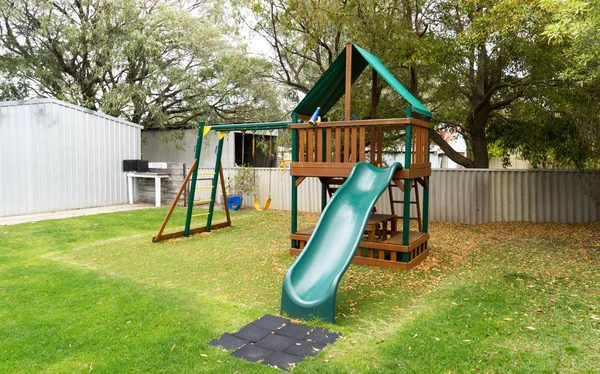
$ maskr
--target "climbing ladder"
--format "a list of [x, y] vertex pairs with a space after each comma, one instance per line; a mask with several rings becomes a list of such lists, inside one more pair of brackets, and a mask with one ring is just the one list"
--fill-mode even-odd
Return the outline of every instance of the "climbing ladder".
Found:
[[[214, 224], [212, 223], [217, 190], [220, 181], [221, 191], [224, 199], [226, 199], [226, 191], [221, 163], [222, 150], [224, 139], [226, 132], [222, 131], [219, 132], [219, 140], [214, 171], [199, 173], [199, 158], [201, 153], [202, 141], [205, 135], [210, 131], [210, 127], [201, 122], [198, 131], [197, 142], [195, 148], [195, 159], [182, 184], [157, 234], [153, 237], [152, 241], [156, 242], [182, 236], [187, 237], [198, 233], [205, 232], [225, 227], [231, 226], [231, 222], [229, 210], [227, 204], [225, 204], [226, 221], [221, 223]], [[188, 201], [185, 226], [184, 230], [171, 233], [162, 234], [174, 210], [188, 183], [191, 183]], [[200, 199], [196, 200], [196, 191], [209, 189], [211, 193], [209, 199]], [[196, 217], [206, 217], [206, 225], [192, 228], [192, 220]], [[209, 207], [208, 212], [194, 213], [194, 209], [196, 206], [208, 203]], [[211, 185], [201, 186], [197, 186], [197, 181], [210, 181]]]
[[[408, 218], [411, 220], [416, 220], [418, 224], [419, 231], [422, 231], [422, 221], [419, 196], [418, 183], [418, 179], [411, 179], [409, 190], [413, 188], [415, 192], [414, 194], [415, 200], [410, 199], [409, 204], [412, 205], [416, 205], [416, 211], [417, 215], [416, 217], [410, 216], [410, 212]], [[404, 191], [405, 185], [402, 181], [393, 181], [396, 183], [391, 183], [388, 187], [389, 198], [390, 202], [391, 213], [396, 216], [395, 209], [395, 204], [400, 204], [404, 205], [404, 200], [395, 200], [393, 197], [393, 188], [398, 188]], [[401, 211], [406, 212], [403, 206]], [[403, 216], [399, 216], [398, 219], [403, 219]]]

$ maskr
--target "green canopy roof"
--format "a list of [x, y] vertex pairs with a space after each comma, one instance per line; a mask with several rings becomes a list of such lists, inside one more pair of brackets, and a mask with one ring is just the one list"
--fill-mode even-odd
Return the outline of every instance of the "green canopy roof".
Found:
[[[320, 114], [324, 116], [339, 100], [345, 94], [345, 80], [346, 60], [345, 55], [346, 47], [338, 56], [294, 110], [297, 114], [312, 115], [318, 106], [321, 108]], [[351, 80], [353, 84], [367, 66], [371, 66], [382, 78], [412, 106], [414, 111], [426, 116], [431, 117], [432, 115], [428, 108], [424, 105], [416, 98], [396, 79], [376, 56], [355, 45], [350, 45], [354, 47], [352, 50], [352, 75]]]

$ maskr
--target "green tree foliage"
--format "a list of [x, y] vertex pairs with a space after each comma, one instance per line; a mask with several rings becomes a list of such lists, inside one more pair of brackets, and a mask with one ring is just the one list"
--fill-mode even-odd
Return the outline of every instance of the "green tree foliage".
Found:
[[589, 168], [597, 168], [600, 164], [600, 104], [597, 100], [600, 90], [600, 4], [592, 2], [544, 0], [540, 4], [550, 17], [542, 33], [544, 42], [549, 44], [544, 48], [554, 50], [551, 72], [554, 74], [552, 80], [547, 79], [545, 85], [538, 85], [529, 91], [527, 96], [510, 108], [507, 116], [513, 119], [509, 126], [500, 126], [493, 121], [490, 129], [491, 135], [503, 150], [516, 150], [536, 167], [554, 168], [574, 167], [582, 169]]
[[563, 57], [568, 59], [568, 65], [562, 73], [562, 78], [571, 80], [582, 84], [600, 81], [600, 32], [600, 4], [596, 1], [566, 0], [543, 0], [542, 4], [552, 15], [552, 21], [546, 28], [544, 32], [551, 42], [563, 46]]
[[253, 12], [249, 20], [251, 28], [259, 35], [266, 39], [274, 51], [272, 61], [277, 68], [275, 77], [277, 81], [293, 88], [302, 93], [307, 93], [316, 80], [333, 61], [344, 46], [343, 18], [332, 16], [341, 12], [346, 7], [342, 2], [309, 0], [274, 0], [246, 2], [239, 0], [233, 0], [233, 4], [239, 9], [247, 6]]
[[[470, 149], [467, 158], [455, 152], [434, 130], [431, 137], [452, 160], [466, 167], [488, 168], [490, 148], [502, 153], [517, 152], [537, 165], [582, 165], [590, 156], [585, 150], [590, 144], [582, 130], [593, 125], [580, 123], [584, 117], [573, 117], [574, 112], [587, 113], [591, 96], [573, 92], [572, 83], [560, 78], [576, 69], [565, 62], [568, 58], [576, 60], [583, 73], [597, 62], [598, 41], [590, 51], [577, 50], [599, 37], [597, 24], [585, 15], [596, 14], [598, 6], [592, 2], [548, 0], [517, 1], [513, 0], [308, 0], [254, 0], [251, 9], [256, 19], [255, 30], [265, 37], [278, 53], [274, 62], [281, 82], [302, 92], [306, 92], [347, 41], [354, 42], [375, 53], [406, 86], [433, 109], [436, 128], [461, 133]], [[399, 116], [405, 104], [380, 81], [377, 91], [378, 115], [389, 117]], [[370, 87], [368, 77], [356, 83], [353, 89], [353, 109], [362, 119], [370, 115]], [[565, 40], [569, 34], [569, 49], [548, 40]], [[575, 43], [572, 35], [582, 35]], [[573, 10], [564, 9], [571, 2]]]
[[[554, 68], [551, 63], [555, 53], [541, 36], [545, 22], [545, 14], [535, 2], [529, 2], [476, 0], [444, 2], [438, 5], [436, 18], [440, 20], [440, 31], [436, 35], [446, 48], [441, 56], [443, 65], [447, 67], [439, 76], [439, 83], [432, 92], [431, 102], [437, 109], [436, 114], [440, 126], [461, 133], [469, 145], [472, 157], [466, 158], [454, 155], [455, 160], [467, 167], [487, 168], [489, 164], [488, 149], [490, 142], [500, 141], [507, 130], [512, 129], [520, 118], [514, 117], [511, 108], [524, 100], [528, 100], [539, 85], [548, 84], [553, 78]], [[433, 138], [451, 158], [453, 151], [433, 134]], [[497, 130], [492, 134], [491, 125]]]
[[82, 0], [78, 1], [56, 0], [5, 0], [0, 3], [0, 36], [3, 52], [0, 58], [1, 96], [5, 99], [18, 99], [30, 97], [54, 97], [142, 124], [148, 129], [189, 127], [202, 118], [213, 122], [263, 120], [279, 117], [277, 93], [264, 77], [271, 75], [271, 65], [263, 59], [247, 57], [244, 48], [229, 41], [221, 33], [215, 19], [203, 14], [196, 3], [185, 9], [178, 2], [126, 0]]
[[566, 155], [568, 160], [562, 160], [561, 166], [574, 166], [580, 168], [600, 168], [600, 95], [600, 28], [600, 4], [596, 1], [589, 1], [569, 0], [565, 1], [551, 0], [545, 0], [541, 3], [551, 14], [551, 22], [546, 27], [544, 35], [549, 38], [550, 44], [560, 47], [560, 59], [565, 62], [559, 74], [559, 78], [562, 83], [556, 93], [556, 99], [552, 101], [551, 107], [554, 119], [567, 123], [570, 129], [571, 135], [566, 143], [571, 144]]
[[[253, 15], [245, 19], [257, 33], [267, 40], [275, 52], [272, 62], [276, 68], [276, 80], [293, 89], [288, 96], [295, 102], [299, 102], [299, 96], [293, 92], [306, 93], [342, 50], [347, 42], [355, 42], [379, 56], [396, 75], [409, 82], [412, 92], [419, 92], [419, 69], [426, 70], [430, 68], [432, 44], [429, 35], [430, 23], [425, 14], [432, 1], [414, 3], [403, 1], [350, 0], [346, 1], [332, 0], [259, 0], [251, 2], [249, 8]], [[396, 93], [380, 80], [376, 93], [378, 117], [393, 117], [404, 112], [405, 103], [399, 101]], [[371, 116], [371, 91], [370, 74], [366, 73], [353, 87], [353, 113], [361, 119]], [[386, 133], [385, 145], [398, 144], [399, 135]], [[339, 119], [344, 114], [341, 105], [334, 108], [329, 114], [330, 118]], [[402, 44], [408, 48], [389, 48], [395, 43]], [[245, 6], [247, 2], [238, 2], [237, 6]]]

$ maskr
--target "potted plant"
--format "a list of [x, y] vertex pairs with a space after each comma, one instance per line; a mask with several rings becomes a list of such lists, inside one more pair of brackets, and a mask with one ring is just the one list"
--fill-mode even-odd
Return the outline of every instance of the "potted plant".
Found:
[[236, 172], [233, 178], [228, 179], [227, 188], [228, 195], [226, 202], [229, 208], [233, 210], [238, 210], [242, 207], [244, 195], [251, 195], [256, 193], [256, 181], [254, 169], [244, 166], [236, 169]]

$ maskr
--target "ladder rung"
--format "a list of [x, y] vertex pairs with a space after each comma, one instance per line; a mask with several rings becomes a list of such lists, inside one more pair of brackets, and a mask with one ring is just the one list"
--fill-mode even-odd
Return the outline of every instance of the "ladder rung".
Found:
[[204, 199], [202, 200], [194, 200], [194, 203], [201, 203], [210, 202], [213, 200], [211, 199]]
[[215, 187], [211, 186], [200, 186], [195, 188], [197, 189], [195, 190], [204, 189], [211, 189]]
[[197, 181], [211, 181], [214, 179], [212, 178], [198, 178]]
[[200, 173], [196, 174], [198, 175], [213, 175], [216, 173], [214, 172], [202, 172]]
[[[391, 202], [396, 203], [404, 203], [404, 201], [400, 200], [394, 200]], [[410, 204], [415, 204], [418, 202], [414, 201], [410, 201]]]
[[202, 216], [206, 216], [210, 214], [208, 213], [198, 213], [200, 214], [195, 214], [191, 216], [193, 217]]

